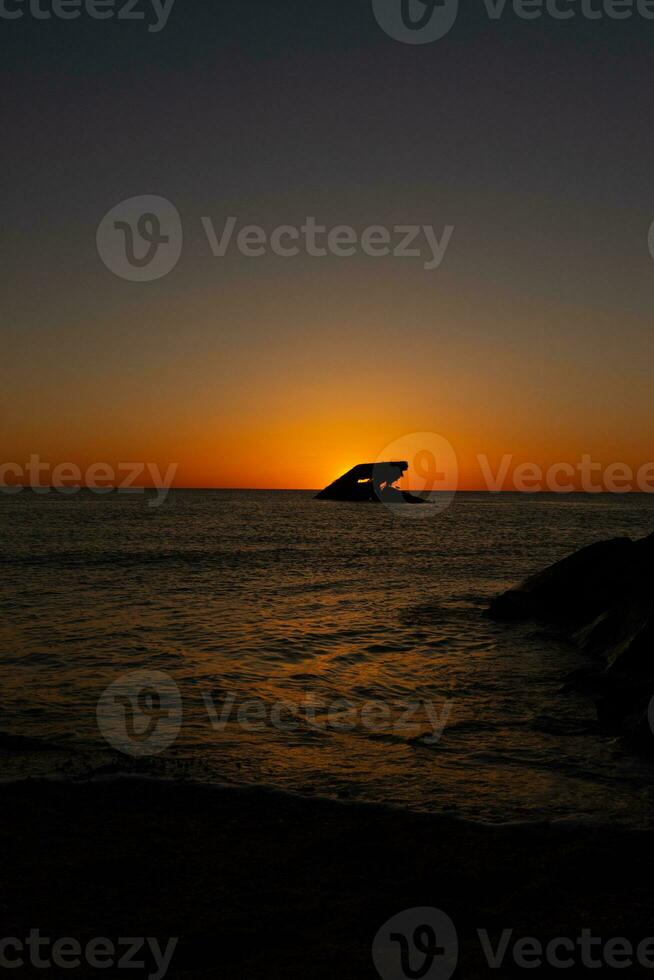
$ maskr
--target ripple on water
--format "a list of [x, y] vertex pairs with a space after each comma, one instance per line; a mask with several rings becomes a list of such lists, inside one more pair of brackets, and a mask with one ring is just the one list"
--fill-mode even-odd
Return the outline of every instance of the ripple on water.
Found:
[[[268, 783], [284, 789], [379, 800], [497, 821], [585, 815], [641, 822], [650, 811], [650, 768], [598, 734], [591, 702], [560, 689], [563, 676], [582, 665], [578, 654], [532, 626], [501, 627], [482, 616], [487, 597], [594, 539], [650, 531], [654, 499], [605, 497], [552, 500], [460, 494], [452, 508], [432, 521], [399, 521], [382, 508], [320, 507], [309, 494], [187, 493], [179, 491], [156, 513], [143, 513], [143, 500], [116, 497], [0, 498], [0, 562], [12, 571], [0, 578], [0, 674], [6, 734], [88, 746], [102, 754], [94, 708], [101, 690], [121, 673], [143, 666], [170, 672], [183, 692], [184, 724], [178, 741], [150, 766], [156, 774], [181, 772], [202, 779]], [[249, 731], [232, 718], [221, 728], [211, 724], [202, 695], [260, 700], [265, 714], [263, 727]], [[317, 729], [306, 714], [286, 729], [273, 721], [272, 709], [281, 702], [299, 705], [305, 697], [321, 703]], [[415, 730], [397, 727], [406, 703], [423, 705]], [[354, 710], [353, 727], [341, 730], [332, 722], [347, 715], [328, 708], [341, 700]], [[448, 717], [436, 740], [425, 705]], [[371, 705], [388, 712], [376, 727], [364, 721]], [[28, 768], [50, 754], [37, 751], [24, 754]]]

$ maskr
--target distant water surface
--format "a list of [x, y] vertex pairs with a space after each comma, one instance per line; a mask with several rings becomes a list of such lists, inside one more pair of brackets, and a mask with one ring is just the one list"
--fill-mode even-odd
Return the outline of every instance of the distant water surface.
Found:
[[[654, 529], [654, 497], [459, 493], [450, 509], [423, 519], [397, 516], [381, 505], [317, 502], [306, 492], [176, 491], [157, 509], [138, 496], [0, 495], [0, 682], [3, 687], [0, 756], [6, 778], [26, 772], [80, 772], [119, 758], [102, 741], [96, 719], [96, 701], [106, 686], [128, 671], [144, 668], [167, 672], [179, 686], [185, 716], [179, 738], [162, 755], [139, 761], [141, 771], [206, 780], [269, 784], [295, 792], [381, 801], [493, 821], [586, 817], [644, 824], [651, 820], [653, 767], [625, 753], [619, 742], [597, 734], [593, 706], [583, 697], [561, 691], [562, 677], [586, 661], [534, 625], [498, 626], [482, 616], [489, 597], [579, 547], [613, 535], [643, 536]], [[27, 746], [7, 736], [46, 740]], [[255, 725], [238, 722], [238, 708]]]

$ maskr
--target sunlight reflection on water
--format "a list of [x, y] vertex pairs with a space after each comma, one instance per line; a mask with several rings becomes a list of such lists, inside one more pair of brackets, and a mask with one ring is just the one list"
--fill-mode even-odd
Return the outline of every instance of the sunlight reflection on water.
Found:
[[[593, 705], [579, 696], [559, 693], [562, 677], [585, 661], [532, 626], [499, 626], [482, 617], [488, 597], [578, 547], [603, 537], [649, 533], [654, 515], [653, 497], [571, 497], [459, 494], [453, 507], [430, 520], [404, 521], [380, 506], [319, 502], [302, 492], [176, 491], [159, 510], [148, 509], [141, 498], [93, 495], [0, 498], [1, 624], [0, 670], [4, 705], [2, 732], [74, 743], [93, 750], [100, 744], [95, 712], [101, 690], [126, 671], [143, 668], [169, 672], [181, 689], [185, 719], [177, 742], [152, 765], [152, 770], [209, 779], [264, 782], [295, 791], [371, 799], [452, 812], [475, 819], [505, 820], [586, 815], [645, 821], [650, 811], [649, 768], [595, 732]], [[59, 753], [4, 753], [7, 773], [14, 764], [36, 772], [59, 767]], [[263, 724], [251, 731], [237, 721], [239, 704], [256, 699]], [[424, 705], [449, 712], [441, 739], [429, 741], [431, 722]], [[293, 727], [276, 724], [270, 712], [282, 701], [295, 713]], [[222, 727], [211, 726], [205, 699], [218, 711], [234, 704]], [[339, 731], [337, 700], [348, 701], [354, 723]], [[409, 703], [422, 705], [411, 726], [401, 724]]]

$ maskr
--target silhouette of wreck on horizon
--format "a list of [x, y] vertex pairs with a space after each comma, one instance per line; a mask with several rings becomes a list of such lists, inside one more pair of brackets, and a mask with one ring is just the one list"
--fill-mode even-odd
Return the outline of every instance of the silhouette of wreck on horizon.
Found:
[[315, 499], [339, 501], [420, 504], [429, 503], [424, 499], [394, 486], [408, 468], [408, 461], [389, 461], [387, 462], [358, 464], [316, 494]]

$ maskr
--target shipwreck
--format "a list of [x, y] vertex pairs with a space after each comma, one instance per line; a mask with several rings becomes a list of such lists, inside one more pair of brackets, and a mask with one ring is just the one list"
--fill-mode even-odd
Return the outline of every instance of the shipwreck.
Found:
[[396, 485], [408, 468], [408, 461], [389, 461], [385, 462], [358, 464], [327, 486], [316, 495], [315, 499], [338, 501], [420, 504], [427, 503], [423, 498], [402, 490]]

